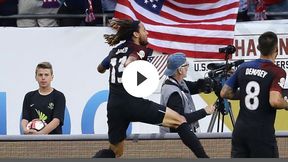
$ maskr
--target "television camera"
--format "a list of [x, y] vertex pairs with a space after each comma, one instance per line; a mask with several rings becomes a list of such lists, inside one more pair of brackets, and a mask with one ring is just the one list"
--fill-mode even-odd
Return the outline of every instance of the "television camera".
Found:
[[227, 79], [233, 72], [231, 69], [238, 66], [244, 62], [244, 60], [238, 60], [234, 62], [228, 63], [229, 54], [230, 55], [236, 51], [236, 48], [232, 45], [228, 45], [227, 47], [219, 48], [219, 53], [225, 53], [225, 63], [211, 63], [207, 65], [207, 67], [210, 71], [208, 73], [208, 77], [211, 81], [210, 85], [217, 97], [217, 98], [214, 105], [215, 105], [216, 110], [215, 111], [212, 115], [211, 120], [209, 124], [207, 132], [212, 132], [212, 130], [214, 126], [217, 115], [218, 117], [217, 132], [219, 132], [220, 118], [221, 114], [222, 116], [222, 127], [221, 132], [223, 132], [224, 122], [224, 116], [228, 114], [229, 114], [231, 121], [231, 122], [234, 127], [235, 121], [231, 108], [231, 104], [228, 100], [221, 97], [220, 94], [221, 90]]

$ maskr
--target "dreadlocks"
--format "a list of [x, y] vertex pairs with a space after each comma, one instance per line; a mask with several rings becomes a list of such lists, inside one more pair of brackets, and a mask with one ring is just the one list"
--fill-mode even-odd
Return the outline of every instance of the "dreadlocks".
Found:
[[[112, 20], [109, 22], [111, 27], [119, 29], [118, 30], [116, 34], [105, 34], [104, 37], [105, 38], [107, 43], [111, 46], [113, 46], [119, 43], [120, 41], [125, 40], [131, 40], [134, 32], [139, 30], [139, 21], [127, 20]], [[115, 27], [116, 26], [118, 27]]]

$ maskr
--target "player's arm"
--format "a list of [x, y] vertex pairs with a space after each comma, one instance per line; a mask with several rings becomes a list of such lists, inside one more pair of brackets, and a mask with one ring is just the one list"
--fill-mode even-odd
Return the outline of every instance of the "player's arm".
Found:
[[108, 55], [105, 59], [104, 57], [104, 60], [98, 65], [97, 70], [99, 73], [105, 73], [108, 68], [109, 70], [110, 62], [110, 58]]
[[284, 109], [288, 110], [288, 105], [287, 101], [283, 98], [282, 94], [283, 88], [285, 84], [286, 73], [283, 69], [277, 70], [279, 69], [276, 69], [275, 74], [275, 76], [273, 80], [270, 88], [269, 97], [269, 102], [272, 107], [276, 109]]
[[276, 109], [284, 109], [288, 110], [288, 102], [283, 98], [281, 93], [278, 91], [270, 91], [270, 93], [269, 102], [272, 107]]
[[240, 98], [240, 90], [237, 88], [239, 87], [237, 79], [240, 67], [239, 67], [237, 71], [228, 79], [222, 88], [220, 92], [220, 96], [223, 98], [234, 100], [239, 100]]
[[233, 100], [237, 100], [240, 99], [239, 90], [236, 90], [234, 93], [234, 91], [231, 87], [226, 84], [222, 87], [220, 94], [221, 97], [224, 98]]

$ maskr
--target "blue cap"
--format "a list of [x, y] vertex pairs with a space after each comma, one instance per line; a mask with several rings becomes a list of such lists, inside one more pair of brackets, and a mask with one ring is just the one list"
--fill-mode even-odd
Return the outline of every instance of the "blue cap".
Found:
[[170, 76], [174, 75], [177, 69], [186, 62], [186, 57], [184, 53], [176, 53], [174, 54], [173, 54], [168, 57], [167, 64], [167, 68], [164, 73], [165, 75]]

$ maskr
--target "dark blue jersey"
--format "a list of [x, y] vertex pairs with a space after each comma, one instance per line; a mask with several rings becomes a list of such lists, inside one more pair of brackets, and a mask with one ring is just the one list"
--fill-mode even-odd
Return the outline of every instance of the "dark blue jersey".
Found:
[[103, 67], [107, 69], [109, 68], [110, 70], [110, 75], [109, 79], [110, 87], [110, 91], [112, 90], [123, 91], [124, 89], [122, 83], [122, 76], [124, 68], [124, 65], [129, 56], [133, 56], [137, 58], [137, 60], [146, 60], [148, 56], [149, 55], [150, 55], [152, 51], [144, 46], [138, 45], [130, 41], [127, 41], [112, 49], [107, 57], [101, 63]]
[[257, 134], [262, 137], [274, 135], [274, 125], [276, 113], [276, 109], [272, 107], [269, 102], [269, 95], [270, 91], [279, 91], [281, 94], [285, 83], [286, 74], [284, 70], [277, 66], [269, 60], [259, 59], [244, 63], [239, 67], [235, 73], [226, 83], [229, 86], [235, 90], [240, 87], [240, 109], [238, 117], [236, 123], [235, 127], [235, 131], [246, 134]]

